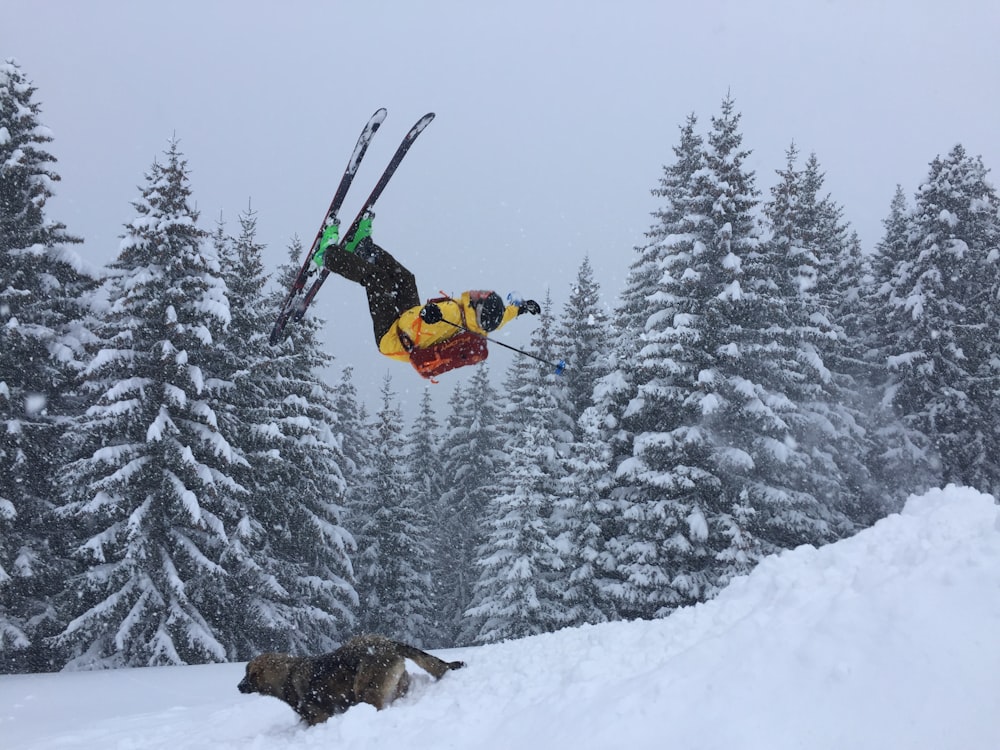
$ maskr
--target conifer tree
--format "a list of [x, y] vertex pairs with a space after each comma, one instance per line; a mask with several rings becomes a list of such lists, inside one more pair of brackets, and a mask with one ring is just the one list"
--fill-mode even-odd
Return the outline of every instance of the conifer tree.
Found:
[[198, 213], [192, 208], [186, 165], [174, 140], [162, 165], [155, 161], [147, 176], [109, 281], [107, 312], [98, 329], [99, 338], [83, 375], [93, 402], [76, 427], [77, 457], [66, 467], [63, 518], [72, 528], [72, 551], [86, 569], [70, 581], [61, 601], [69, 623], [54, 641], [68, 652], [70, 668], [224, 661], [228, 655], [210, 620], [225, 592], [224, 556], [229, 535], [224, 522], [243, 490], [229, 473], [239, 458], [222, 431], [212, 401], [221, 363], [220, 342], [229, 318], [228, 298], [216, 258], [204, 248], [204, 232], [197, 227]]
[[907, 226], [906, 258], [895, 265], [890, 283], [887, 335], [885, 341], [890, 374], [885, 396], [908, 429], [925, 436], [934, 453], [928, 452], [928, 461], [939, 463], [941, 482], [971, 485], [990, 493], [1000, 490], [997, 435], [994, 422], [998, 382], [997, 295], [1000, 284], [1000, 201], [980, 158], [968, 156], [961, 144], [931, 162], [929, 175], [916, 194], [916, 204]]
[[359, 400], [357, 389], [354, 383], [353, 367], [347, 366], [341, 372], [340, 380], [333, 386], [333, 408], [337, 426], [336, 431], [344, 458], [343, 476], [345, 484], [345, 525], [352, 529], [356, 523], [351, 517], [352, 509], [359, 506], [372, 492], [369, 482], [371, 472], [368, 465], [373, 454], [372, 437], [369, 425], [369, 416], [365, 407]]
[[35, 98], [36, 90], [12, 58], [0, 63], [0, 671], [42, 671], [55, 666], [42, 641], [62, 626], [51, 599], [68, 570], [59, 553], [59, 526], [51, 520], [63, 454], [64, 425], [76, 408], [74, 385], [88, 334], [86, 295], [95, 284], [71, 245], [82, 241], [67, 233], [65, 225], [47, 218], [46, 205], [60, 176], [51, 168], [56, 160], [46, 148], [53, 138], [40, 120], [40, 105]]
[[[729, 498], [722, 487], [729, 466], [715, 466], [712, 433], [703, 422], [730, 400], [711, 395], [727, 379], [718, 369], [741, 351], [727, 340], [741, 335], [733, 308], [745, 305], [744, 286], [748, 255], [756, 250], [757, 234], [749, 214], [757, 196], [750, 175], [743, 174], [735, 114], [727, 101], [721, 118], [712, 118], [713, 130], [697, 161], [689, 153], [695, 142], [689, 117], [671, 174], [675, 179], [664, 186], [667, 206], [650, 232], [657, 252], [657, 288], [647, 296], [642, 344], [636, 360], [637, 391], [621, 418], [630, 436], [630, 455], [615, 467], [623, 482], [614, 495], [626, 526], [607, 543], [622, 577], [616, 608], [627, 617], [663, 616], [674, 608], [709, 597], [723, 577], [720, 558], [734, 542], [742, 541], [751, 511], [749, 497]], [[719, 442], [725, 448], [732, 438]]]
[[890, 350], [893, 335], [887, 312], [890, 308], [896, 269], [905, 267], [909, 262], [906, 249], [909, 214], [902, 185], [897, 185], [889, 209], [889, 215], [882, 221], [885, 231], [875, 248], [872, 259], [872, 293], [862, 306], [867, 326], [865, 338], [865, 361], [870, 369], [868, 384], [879, 400], [873, 412], [875, 449], [868, 463], [874, 485], [881, 491], [894, 510], [899, 510], [909, 493], [921, 487], [937, 486], [938, 478], [930, 462], [929, 445], [926, 436], [905, 425], [892, 406], [889, 363], [894, 353]]
[[612, 486], [611, 450], [599, 416], [601, 410], [593, 405], [594, 389], [607, 370], [613, 350], [611, 319], [601, 303], [600, 287], [594, 278], [589, 258], [584, 258], [559, 323], [556, 339], [566, 348], [561, 354], [569, 363], [569, 374], [565, 380], [565, 407], [573, 421], [573, 440], [563, 456], [557, 493], [558, 542], [565, 547], [562, 597], [566, 625], [601, 622], [615, 617], [610, 572], [604, 566], [607, 561], [603, 548], [616, 523], [608, 497]]
[[[647, 243], [637, 247], [613, 321], [612, 332], [615, 343], [606, 356], [598, 361], [598, 376], [593, 391], [593, 406], [583, 438], [589, 443], [584, 449], [583, 460], [590, 462], [592, 472], [604, 463], [608, 466], [609, 486], [602, 488], [601, 497], [592, 499], [603, 509], [599, 549], [581, 547], [581, 553], [593, 557], [606, 572], [602, 610], [624, 617], [649, 616], [650, 608], [641, 603], [637, 585], [640, 579], [633, 577], [624, 560], [630, 550], [636, 550], [631, 537], [636, 521], [627, 513], [639, 491], [631, 476], [618, 472], [619, 466], [631, 456], [635, 434], [649, 427], [632, 406], [639, 403], [637, 358], [645, 340], [651, 305], [660, 298], [659, 285], [663, 255], [662, 241], [676, 231], [688, 231], [684, 223], [689, 214], [694, 175], [704, 167], [703, 138], [696, 132], [697, 118], [692, 113], [681, 128], [678, 145], [673, 147], [674, 161], [664, 167], [658, 186], [651, 193], [663, 199], [662, 207], [654, 212], [654, 224], [646, 234]], [[591, 534], [590, 545], [594, 544], [596, 534]], [[603, 455], [602, 444], [610, 455]]]
[[[618, 522], [607, 530], [601, 557], [618, 580], [608, 588], [614, 610], [622, 617], [649, 617], [665, 613], [684, 602], [697, 600], [709, 586], [709, 581], [688, 583], [695, 554], [688, 554], [691, 559], [675, 563], [669, 558], [688, 551], [689, 543], [678, 529], [685, 516], [683, 507], [649, 482], [658, 472], [641, 467], [634, 454], [642, 449], [643, 436], [662, 429], [675, 421], [680, 391], [663, 390], [654, 404], [646, 394], [652, 373], [639, 364], [660, 347], [658, 331], [674, 328], [683, 335], [691, 316], [676, 316], [678, 301], [661, 285], [672, 264], [690, 259], [705, 247], [701, 226], [708, 223], [708, 209], [694, 192], [696, 176], [704, 172], [706, 156], [702, 138], [695, 131], [696, 119], [692, 114], [682, 128], [673, 164], [665, 167], [659, 190], [653, 192], [664, 200], [664, 208], [654, 213], [654, 224], [647, 233], [649, 243], [639, 250], [641, 258], [649, 258], [647, 269], [632, 267], [618, 320], [636, 317], [630, 325], [636, 333], [636, 349], [594, 390], [599, 409], [611, 382], [631, 380], [635, 383], [618, 402], [610, 419], [597, 417], [591, 425], [611, 422], [617, 429], [618, 448], [611, 464], [617, 482], [610, 497]], [[685, 466], [690, 462], [675, 450], [672, 457], [678, 473], [692, 472], [683, 484], [690, 499], [696, 497], [699, 482], [707, 486], [700, 492], [710, 495], [718, 492], [718, 480], [703, 469], [692, 471]], [[677, 579], [684, 589], [671, 585], [670, 566], [684, 571], [685, 576]], [[705, 558], [709, 557], [702, 544], [690, 550]], [[703, 449], [698, 461], [707, 462], [707, 450]], [[676, 444], [694, 447], [696, 442], [688, 440]], [[689, 283], [699, 278], [693, 274], [685, 279]], [[634, 290], [642, 290], [637, 300]]]
[[680, 130], [679, 142], [673, 149], [674, 161], [664, 167], [657, 187], [650, 192], [663, 200], [662, 206], [653, 212], [654, 223], [646, 234], [648, 243], [636, 249], [637, 258], [632, 263], [616, 319], [619, 324], [631, 330], [632, 335], [626, 337], [637, 341], [646, 328], [649, 309], [660, 293], [658, 282], [663, 256], [662, 242], [678, 229], [688, 229], [688, 209], [693, 200], [694, 178], [705, 166], [704, 138], [696, 132], [697, 118], [691, 113]]
[[842, 211], [829, 196], [822, 196], [823, 177], [815, 153], [808, 158], [804, 171], [797, 168], [797, 150], [793, 144], [787, 153], [787, 164], [765, 210], [773, 231], [767, 247], [773, 257], [772, 274], [785, 299], [791, 346], [798, 366], [797, 378], [784, 384], [785, 394], [795, 403], [798, 414], [789, 423], [799, 457], [798, 468], [789, 467], [790, 483], [814, 498], [819, 516], [825, 516], [827, 528], [816, 540], [853, 533], [857, 524], [869, 525], [877, 514], [870, 509], [872, 490], [865, 461], [872, 448], [866, 427], [870, 406], [863, 391], [860, 345], [848, 335], [841, 317], [848, 309], [844, 297], [858, 299], [859, 287], [864, 281], [856, 242], [841, 219]]
[[[502, 425], [504, 466], [483, 513], [484, 541], [478, 552], [479, 573], [465, 627], [481, 643], [551, 631], [565, 624], [561, 590], [566, 562], [568, 527], [572, 506], [557, 508], [562, 453], [571, 441], [572, 421], [561, 405], [562, 381], [549, 367], [530, 357], [517, 357], [509, 367], [503, 388], [509, 398]], [[528, 352], [550, 362], [554, 356], [554, 321], [551, 312], [551, 300], [547, 294], [539, 326], [534, 330]]]
[[[573, 418], [566, 388], [567, 380], [555, 372], [548, 363], [562, 358], [556, 350], [557, 337], [552, 309], [551, 292], [547, 292], [542, 304], [537, 326], [532, 333], [530, 345], [526, 351], [535, 357], [516, 355], [509, 365], [504, 382], [503, 391], [507, 396], [502, 405], [504, 416], [502, 427], [510, 435], [518, 434], [524, 422], [542, 419], [560, 448], [566, 445], [572, 440]], [[541, 418], [539, 410], [545, 411]]]
[[892, 307], [897, 272], [905, 272], [910, 266], [907, 244], [910, 212], [902, 186], [897, 185], [887, 218], [883, 220], [884, 234], [875, 249], [872, 260], [872, 292], [862, 305], [865, 339], [865, 363], [869, 369], [869, 385], [878, 400], [873, 412], [874, 424], [873, 437], [875, 444], [869, 466], [874, 486], [886, 499], [890, 510], [899, 510], [909, 493], [939, 484], [938, 464], [932, 454], [928, 438], [913, 426], [908, 426], [892, 404], [894, 396], [894, 373], [890, 366], [896, 361], [895, 324], [887, 313]]
[[439, 617], [444, 626], [443, 636], [450, 647], [472, 643], [475, 636], [474, 628], [466, 628], [462, 615], [472, 601], [474, 585], [479, 576], [476, 562], [478, 549], [484, 539], [483, 526], [484, 510], [504, 466], [503, 437], [499, 423], [500, 415], [497, 405], [497, 391], [490, 381], [488, 365], [477, 365], [466, 382], [459, 382], [450, 400], [451, 415], [448, 421], [448, 436], [443, 451], [445, 458], [444, 476], [448, 486], [442, 501], [449, 515], [444, 531], [449, 543], [443, 551], [445, 576], [440, 581], [439, 591], [448, 593], [447, 598], [442, 597]]
[[702, 286], [694, 296], [701, 301], [695, 317], [700, 340], [695, 361], [702, 360], [687, 386], [702, 412], [713, 455], [712, 463], [722, 482], [721, 528], [724, 539], [736, 534], [738, 542], [731, 541], [715, 557], [729, 563], [719, 580], [724, 581], [760, 554], [805, 543], [822, 543], [833, 538], [839, 518], [811, 483], [817, 458], [796, 439], [810, 418], [797, 402], [804, 369], [799, 344], [800, 339], [786, 275], [774, 272], [782, 263], [761, 240], [756, 215], [758, 197], [753, 173], [743, 167], [749, 152], [741, 149], [742, 136], [732, 100], [727, 98], [709, 136], [705, 171], [695, 180], [697, 194], [707, 199], [710, 232], [704, 236], [707, 250], [699, 267], [706, 269], [695, 284]]
[[631, 453], [631, 437], [622, 424], [621, 417], [636, 396], [635, 363], [644, 340], [651, 305], [660, 299], [659, 281], [663, 259], [662, 241], [676, 231], [688, 232], [688, 214], [694, 177], [704, 166], [703, 138], [696, 132], [697, 118], [692, 113], [681, 128], [679, 142], [673, 149], [675, 160], [664, 167], [658, 186], [651, 193], [663, 199], [663, 207], [653, 212], [654, 224], [646, 234], [648, 242], [635, 248], [636, 257], [630, 265], [628, 276], [615, 313], [613, 330], [616, 343], [605, 365], [607, 369], [598, 384], [596, 405], [604, 414], [603, 420], [614, 426], [610, 435], [615, 449], [614, 464]]
[[[840, 474], [839, 484], [830, 496], [837, 512], [846, 517], [835, 524], [837, 534], [844, 535], [869, 526], [888, 512], [891, 506], [884, 491], [873, 478], [872, 463], [877, 451], [877, 418], [879, 395], [872, 386], [873, 370], [869, 360], [869, 336], [872, 331], [865, 312], [875, 290], [870, 259], [863, 251], [859, 237], [842, 219], [843, 209], [827, 196], [819, 200], [818, 243], [827, 248], [831, 261], [824, 269], [817, 291], [817, 305], [829, 311], [829, 320], [822, 320], [823, 335], [818, 339], [817, 348], [829, 373], [829, 378], [820, 377], [825, 397], [818, 418], [828, 435], [827, 446], [823, 446], [824, 437], [820, 437], [816, 451], [827, 449]], [[817, 195], [823, 184], [816, 157], [812, 154], [806, 164], [805, 179], [809, 195]]]
[[353, 513], [358, 550], [356, 568], [360, 600], [359, 617], [364, 632], [378, 632], [419, 646], [424, 645], [433, 616], [431, 610], [430, 547], [426, 516], [416, 504], [417, 497], [410, 491], [401, 424], [400, 410], [391, 387], [391, 377], [386, 374], [381, 391], [382, 403], [370, 427], [373, 436], [370, 485], [372, 493], [359, 511]]
[[474, 593], [472, 605], [466, 612], [467, 627], [476, 627], [475, 643], [489, 643], [552, 631], [565, 623], [561, 599], [559, 574], [564, 566], [550, 528], [555, 501], [552, 478], [546, 472], [546, 463], [554, 464], [553, 437], [541, 422], [529, 421], [522, 424], [514, 440], [508, 444], [509, 461], [495, 495], [487, 503], [485, 543], [479, 548], [478, 561], [481, 571]]
[[447, 606], [449, 592], [444, 589], [443, 582], [449, 575], [446, 550], [452, 542], [447, 535], [449, 511], [443, 500], [447, 489], [444, 448], [446, 438], [436, 414], [430, 388], [424, 388], [417, 414], [406, 437], [407, 486], [414, 506], [424, 520], [430, 554], [429, 560], [431, 611], [424, 643], [429, 648], [441, 647], [446, 644], [441, 634], [446, 628], [441, 614]]
[[614, 481], [611, 463], [612, 455], [599, 409], [592, 406], [584, 410], [577, 422], [577, 436], [564, 463], [558, 504], [565, 517], [561, 542], [566, 546], [562, 596], [566, 626], [572, 626], [620, 619], [616, 605], [621, 589], [617, 574], [615, 557], [608, 553], [609, 540], [615, 538], [621, 522], [610, 496]]
[[589, 257], [585, 257], [578, 269], [577, 276], [556, 328], [555, 340], [561, 348], [553, 354], [566, 361], [570, 375], [563, 380], [567, 391], [567, 408], [570, 419], [575, 422], [592, 402], [593, 391], [598, 375], [603, 374], [602, 365], [612, 348], [611, 323], [608, 312], [602, 302], [600, 284], [596, 281]]
[[[330, 361], [319, 346], [316, 333], [320, 323], [310, 316], [285, 330], [289, 337], [272, 348], [267, 339], [281, 293], [266, 297], [261, 245], [256, 241], [256, 215], [249, 209], [240, 215], [240, 233], [225, 245], [225, 276], [230, 292], [231, 322], [226, 340], [232, 387], [222, 394], [229, 400], [222, 419], [235, 445], [248, 460], [233, 469], [247, 493], [232, 526], [226, 559], [231, 581], [226, 607], [231, 658], [243, 659], [261, 651], [312, 653], [329, 650], [340, 642], [353, 625], [356, 601], [350, 557], [354, 544], [342, 524], [346, 487], [334, 392], [318, 378], [318, 370]], [[281, 270], [289, 278], [301, 249], [293, 244], [290, 263]]]
[[[634, 396], [621, 413], [620, 430], [629, 440], [631, 454], [616, 463], [617, 486], [612, 496], [625, 523], [605, 544], [605, 553], [614, 559], [619, 579], [616, 608], [623, 617], [663, 616], [679, 606], [705, 599], [772, 550], [830, 538], [830, 512], [807, 484], [813, 457], [797, 447], [795, 436], [805, 418], [793, 399], [802, 370], [789, 302], [790, 276], [775, 272], [776, 260], [763, 241], [757, 219], [758, 197], [753, 173], [748, 171], [734, 103], [727, 97], [709, 133], [700, 162], [688, 156], [694, 136], [685, 129], [673, 173], [678, 179], [669, 186], [668, 208], [650, 233], [656, 240], [657, 288], [648, 294], [642, 346], [637, 355]], [[697, 170], [682, 166], [699, 162]]]

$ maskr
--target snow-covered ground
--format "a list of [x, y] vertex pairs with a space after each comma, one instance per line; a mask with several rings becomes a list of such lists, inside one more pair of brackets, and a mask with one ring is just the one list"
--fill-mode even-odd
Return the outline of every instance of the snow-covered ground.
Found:
[[806, 750], [997, 750], [1000, 746], [1000, 518], [993, 498], [969, 489], [951, 487], [911, 499], [903, 512], [852, 538], [820, 549], [804, 547], [766, 560], [749, 576], [730, 585], [715, 601], [678, 612], [667, 620], [584, 627], [503, 644], [447, 652], [469, 664], [435, 683], [420, 670], [411, 694], [385, 712], [362, 705], [315, 728], [305, 728], [287, 706], [275, 699], [237, 693], [242, 664], [0, 677], [0, 746], [6, 750], [94, 748], [213, 748], [336, 748], [509, 750], [606, 748]]

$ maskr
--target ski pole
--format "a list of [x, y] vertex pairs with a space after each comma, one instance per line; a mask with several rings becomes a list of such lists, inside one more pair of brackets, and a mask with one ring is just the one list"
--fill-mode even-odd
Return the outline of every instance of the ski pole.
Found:
[[566, 365], [565, 360], [559, 360], [556, 364], [550, 361], [541, 357], [491, 338], [486, 335], [471, 330], [464, 326], [442, 318], [442, 322], [446, 323], [461, 330], [468, 332], [486, 339], [490, 343], [498, 345], [522, 355], [529, 357], [552, 367], [556, 375], [563, 375]]

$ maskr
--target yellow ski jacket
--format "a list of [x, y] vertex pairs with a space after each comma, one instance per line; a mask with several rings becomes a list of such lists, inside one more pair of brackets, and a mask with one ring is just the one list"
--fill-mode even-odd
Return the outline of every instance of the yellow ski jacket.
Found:
[[[458, 300], [451, 298], [433, 299], [429, 301], [439, 307], [443, 318], [440, 322], [429, 324], [420, 319], [421, 304], [404, 311], [379, 342], [379, 351], [386, 356], [403, 361], [410, 361], [410, 352], [414, 349], [424, 349], [447, 340], [462, 332], [462, 328], [484, 336], [488, 333], [478, 325], [476, 314], [471, 304], [470, 291], [465, 291]], [[519, 306], [507, 304], [498, 329], [519, 315]]]

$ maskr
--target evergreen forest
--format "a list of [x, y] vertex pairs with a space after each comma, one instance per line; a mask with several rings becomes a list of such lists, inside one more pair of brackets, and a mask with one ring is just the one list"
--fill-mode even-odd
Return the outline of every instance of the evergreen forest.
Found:
[[[424, 389], [416, 418], [406, 421], [394, 379], [419, 377], [402, 365], [384, 379], [377, 403], [361, 403], [352, 367], [341, 367], [319, 341], [323, 321], [310, 314], [276, 345], [267, 343], [273, 317], [306, 249], [293, 239], [282, 268], [265, 268], [255, 212], [247, 208], [233, 226], [200, 218], [188, 163], [175, 138], [139, 179], [119, 254], [96, 272], [81, 257], [82, 242], [46, 206], [59, 180], [53, 136], [44, 125], [36, 89], [15, 61], [0, 62], [0, 673], [244, 661], [264, 650], [319, 654], [362, 632], [379, 632], [429, 649], [491, 643], [589, 623], [659, 617], [710, 598], [769, 554], [849, 537], [900, 508], [909, 494], [949, 484], [1000, 490], [1000, 200], [981, 159], [957, 145], [931, 159], [922, 184], [888, 197], [882, 239], [864, 248], [839, 202], [826, 190], [820, 158], [793, 145], [767, 176], [750, 171], [735, 101], [726, 95], [715, 113], [677, 123], [654, 194], [659, 202], [640, 245], [620, 249], [627, 279], [617, 299], [607, 300], [587, 255], [576, 259], [576, 275], [546, 298], [526, 351], [543, 360], [569, 362], [565, 376], [530, 357], [495, 358]], [[431, 389], [450, 389], [445, 408], [436, 408]]]

